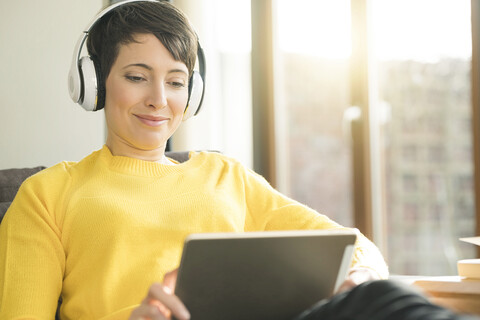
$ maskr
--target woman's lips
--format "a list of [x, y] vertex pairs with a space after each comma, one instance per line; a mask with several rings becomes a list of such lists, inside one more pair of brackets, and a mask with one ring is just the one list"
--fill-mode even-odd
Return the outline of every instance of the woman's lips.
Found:
[[135, 114], [136, 117], [144, 124], [148, 126], [156, 127], [161, 125], [169, 120], [168, 118], [163, 117], [159, 116], [145, 115], [139, 114], [141, 115]]

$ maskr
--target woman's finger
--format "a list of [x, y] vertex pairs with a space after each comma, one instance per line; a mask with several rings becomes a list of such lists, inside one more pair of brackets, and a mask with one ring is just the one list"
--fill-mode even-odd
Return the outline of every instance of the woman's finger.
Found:
[[178, 297], [173, 294], [170, 288], [157, 283], [154, 283], [150, 288], [147, 297], [150, 301], [151, 304], [155, 304], [160, 303], [160, 306], [157, 305], [157, 308], [162, 311], [166, 311], [161, 309], [161, 305], [162, 305], [180, 320], [186, 320], [190, 319], [190, 314], [185, 306]]
[[376, 280], [380, 278], [369, 269], [365, 268], [352, 268], [349, 273], [347, 277], [340, 287], [338, 288], [336, 293], [340, 293], [348, 290], [351, 289], [361, 283], [372, 280]]
[[167, 320], [170, 318], [169, 317], [162, 313], [160, 309], [157, 306], [149, 304], [142, 303], [139, 307], [134, 310], [130, 316], [129, 320], [145, 320], [149, 319], [154, 320]]

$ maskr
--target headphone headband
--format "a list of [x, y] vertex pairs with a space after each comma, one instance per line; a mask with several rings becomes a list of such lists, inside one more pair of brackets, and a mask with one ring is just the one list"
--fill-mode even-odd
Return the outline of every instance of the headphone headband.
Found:
[[[99, 77], [97, 68], [90, 57], [81, 57], [82, 49], [89, 34], [94, 25], [105, 15], [118, 7], [129, 3], [138, 2], [159, 2], [156, 0], [126, 0], [114, 4], [104, 9], [93, 18], [82, 33], [76, 43], [68, 77], [68, 86], [70, 96], [74, 102], [80, 104], [86, 111], [95, 111], [103, 108], [103, 104], [97, 107], [97, 103], [101, 100], [98, 95]], [[205, 87], [206, 63], [204, 53], [197, 36], [197, 42], [198, 48], [197, 53], [197, 57], [199, 72], [194, 71], [190, 79], [189, 88], [189, 96], [187, 105], [184, 114], [184, 120], [198, 113], [202, 104]]]

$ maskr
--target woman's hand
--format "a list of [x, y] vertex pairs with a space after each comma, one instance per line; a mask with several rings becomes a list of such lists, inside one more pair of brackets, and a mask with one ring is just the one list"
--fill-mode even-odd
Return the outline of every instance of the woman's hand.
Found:
[[166, 274], [164, 279], [163, 284], [155, 283], [150, 287], [147, 295], [139, 307], [136, 308], [132, 313], [129, 319], [132, 320], [142, 320], [146, 319], [157, 320], [162, 320], [171, 319], [172, 314], [179, 320], [186, 320], [190, 319], [190, 314], [185, 306], [178, 297], [173, 294], [177, 277], [178, 269]]
[[372, 280], [378, 280], [381, 278], [372, 270], [367, 268], [363, 268], [354, 268], [350, 269], [348, 276], [339, 288], [335, 294], [343, 292], [348, 290], [364, 282]]

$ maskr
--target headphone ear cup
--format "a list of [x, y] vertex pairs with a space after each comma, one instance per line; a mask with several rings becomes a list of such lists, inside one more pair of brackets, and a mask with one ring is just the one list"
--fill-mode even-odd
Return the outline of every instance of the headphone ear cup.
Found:
[[102, 73], [99, 61], [96, 57], [92, 56], [93, 57], [90, 57], [94, 64], [96, 77], [96, 81], [97, 87], [96, 86], [97, 94], [97, 98], [95, 107], [94, 111], [97, 111], [103, 109], [105, 104], [105, 98], [106, 94], [105, 85], [105, 80]]
[[191, 117], [197, 114], [200, 109], [200, 106], [203, 98], [203, 94], [204, 90], [203, 89], [204, 85], [203, 80], [198, 71], [194, 71], [190, 79], [189, 84], [189, 95], [187, 105], [183, 117], [183, 121], [185, 121]]
[[85, 110], [89, 111], [93, 111], [96, 109], [97, 95], [97, 79], [96, 75], [95, 66], [91, 58], [87, 56], [81, 58], [79, 65], [80, 65], [81, 90], [81, 94], [79, 103]]
[[81, 86], [81, 95], [79, 103], [85, 110], [90, 111], [96, 111], [101, 109], [104, 107], [105, 95], [105, 91], [99, 65], [94, 58], [87, 56], [83, 56], [80, 61], [80, 76], [82, 85]]

